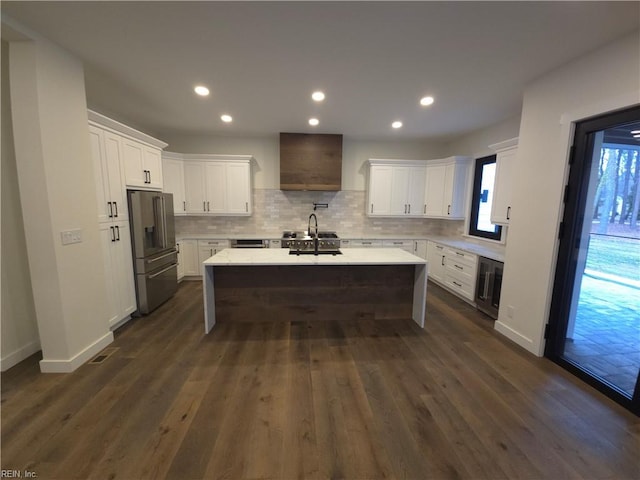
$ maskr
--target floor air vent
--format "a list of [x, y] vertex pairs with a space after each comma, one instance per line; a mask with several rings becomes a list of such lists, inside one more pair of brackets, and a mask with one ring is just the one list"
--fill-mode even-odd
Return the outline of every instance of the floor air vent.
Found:
[[120, 348], [118, 347], [110, 347], [106, 348], [97, 355], [91, 360], [87, 363], [92, 364], [100, 364], [102, 363], [108, 358], [116, 351]]

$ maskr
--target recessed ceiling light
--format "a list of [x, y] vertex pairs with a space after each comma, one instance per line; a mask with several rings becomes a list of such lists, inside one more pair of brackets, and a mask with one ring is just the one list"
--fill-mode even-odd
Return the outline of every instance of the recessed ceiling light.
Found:
[[423, 106], [428, 106], [434, 103], [434, 98], [431, 96], [426, 96], [420, 99], [420, 104]]
[[308, 121], [308, 123], [312, 126], [317, 126], [319, 124], [319, 120], [316, 118], [310, 118]]
[[640, 133], [638, 134], [634, 134], [633, 137], [636, 138], [640, 138]]
[[195, 93], [201, 96], [205, 96], [209, 95], [210, 92], [208, 88], [204, 86], [200, 85], [199, 85], [194, 88]]
[[401, 128], [403, 124], [401, 121], [395, 121], [391, 124], [392, 128], [397, 129]]
[[224, 114], [220, 117], [223, 122], [228, 123], [232, 122], [233, 118], [229, 115], [228, 114]]
[[629, 133], [633, 134], [631, 135], [640, 134], [640, 130], [634, 130]]
[[316, 91], [312, 93], [312, 99], [317, 102], [323, 101], [325, 98], [325, 94], [321, 91]]

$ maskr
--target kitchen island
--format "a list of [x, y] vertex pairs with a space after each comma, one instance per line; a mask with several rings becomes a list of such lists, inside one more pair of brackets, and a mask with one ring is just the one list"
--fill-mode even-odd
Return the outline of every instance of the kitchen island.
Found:
[[328, 320], [359, 318], [382, 319], [411, 317], [419, 326], [424, 327], [427, 281], [427, 261], [397, 248], [350, 248], [337, 255], [291, 255], [288, 249], [225, 249], [205, 261], [203, 281], [205, 333], [209, 333], [216, 322], [283, 320], [287, 321]]

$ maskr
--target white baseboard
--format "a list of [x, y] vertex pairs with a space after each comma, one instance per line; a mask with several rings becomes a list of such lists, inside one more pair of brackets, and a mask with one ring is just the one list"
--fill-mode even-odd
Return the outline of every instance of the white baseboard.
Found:
[[540, 356], [536, 349], [532, 340], [518, 332], [509, 326], [497, 320], [494, 325], [495, 330], [502, 334], [514, 342], [527, 350], [537, 356]]
[[0, 371], [5, 371], [19, 363], [35, 353], [41, 350], [39, 341], [32, 341], [20, 348], [12, 352], [0, 359]]
[[42, 373], [69, 373], [74, 371], [98, 353], [107, 346], [113, 342], [114, 338], [113, 333], [110, 331], [102, 337], [71, 358], [63, 360], [56, 360], [44, 359], [40, 361], [40, 369]]

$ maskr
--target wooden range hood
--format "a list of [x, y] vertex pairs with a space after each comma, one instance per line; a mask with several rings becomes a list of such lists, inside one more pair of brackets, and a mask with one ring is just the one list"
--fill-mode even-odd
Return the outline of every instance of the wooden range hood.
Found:
[[291, 190], [341, 191], [342, 159], [342, 134], [318, 134], [280, 133], [280, 190]]

